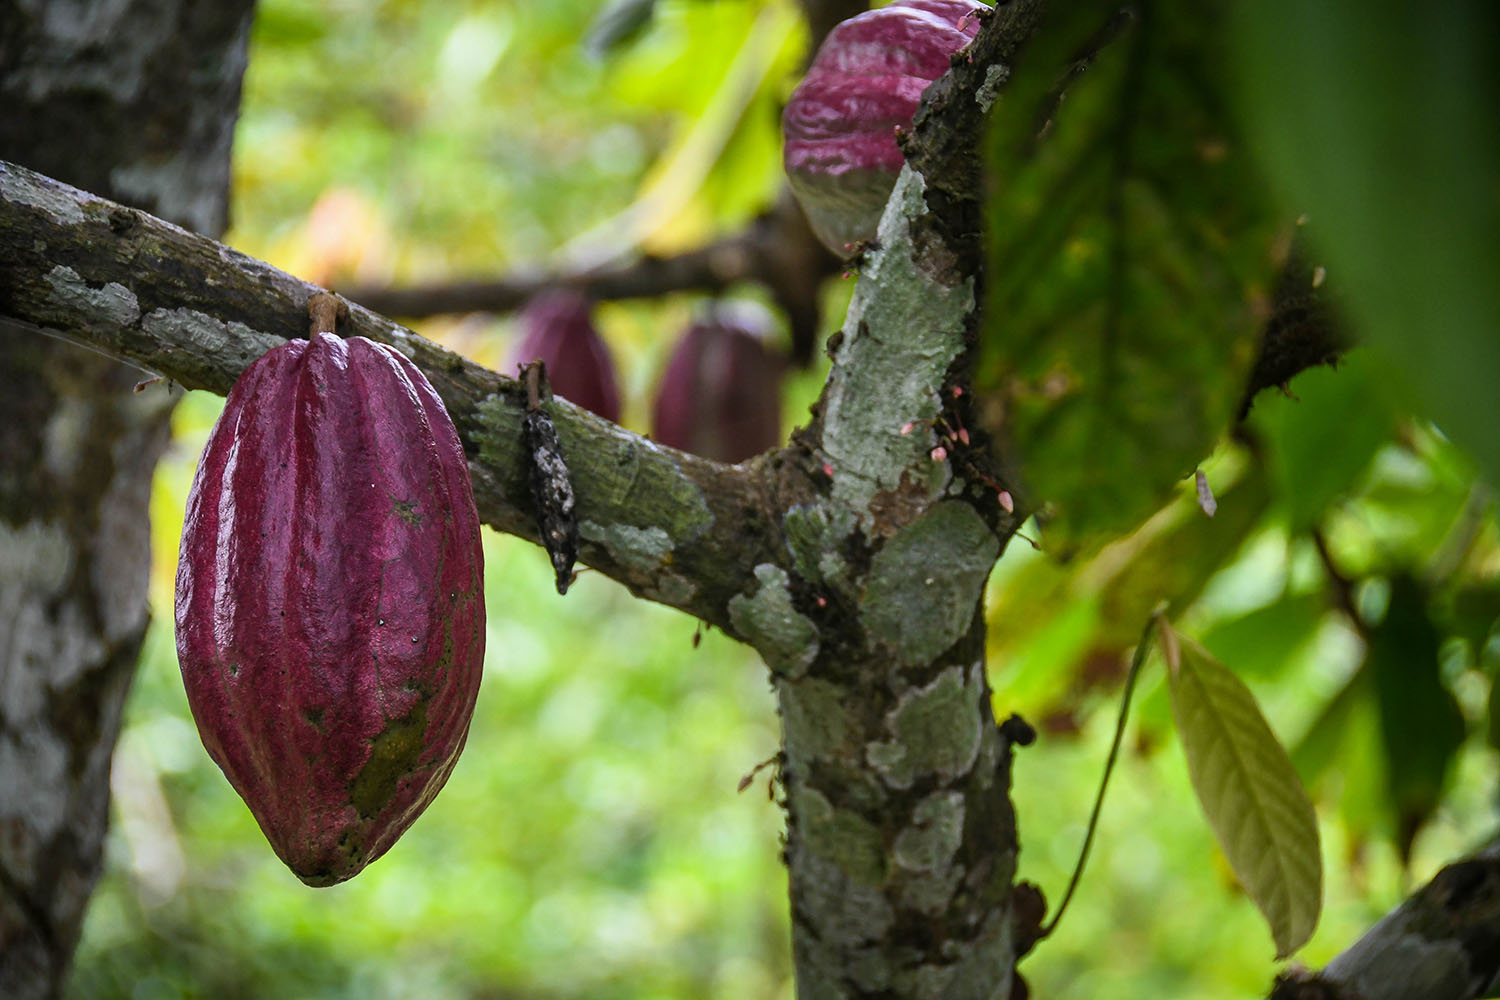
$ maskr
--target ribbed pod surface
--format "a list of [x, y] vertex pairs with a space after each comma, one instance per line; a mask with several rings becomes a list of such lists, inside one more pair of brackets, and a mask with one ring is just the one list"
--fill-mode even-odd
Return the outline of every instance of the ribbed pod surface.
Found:
[[485, 637], [479, 526], [462, 446], [442, 403], [420, 372], [398, 352], [367, 340], [318, 334], [312, 341], [293, 340], [255, 361], [234, 386], [202, 456], [189, 496], [177, 574], [176, 619], [179, 661], [190, 705], [205, 746], [250, 808], [279, 857], [306, 883], [327, 886], [351, 877], [387, 850], [439, 792], [463, 749], [480, 681]]

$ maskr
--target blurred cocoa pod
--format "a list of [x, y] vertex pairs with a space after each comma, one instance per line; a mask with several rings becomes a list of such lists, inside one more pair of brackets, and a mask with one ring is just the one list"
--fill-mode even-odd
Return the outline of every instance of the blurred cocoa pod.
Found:
[[690, 326], [675, 348], [659, 385], [653, 409], [653, 436], [663, 444], [722, 462], [737, 463], [776, 446], [781, 443], [780, 386], [785, 364], [782, 358], [765, 346], [764, 339], [770, 328], [770, 318], [761, 309], [741, 305], [717, 307], [709, 317]]
[[615, 368], [609, 351], [591, 318], [591, 304], [586, 298], [574, 292], [557, 290], [544, 293], [531, 301], [519, 316], [520, 338], [510, 355], [510, 369], [538, 360], [544, 362], [552, 393], [612, 421], [619, 422], [621, 403]]

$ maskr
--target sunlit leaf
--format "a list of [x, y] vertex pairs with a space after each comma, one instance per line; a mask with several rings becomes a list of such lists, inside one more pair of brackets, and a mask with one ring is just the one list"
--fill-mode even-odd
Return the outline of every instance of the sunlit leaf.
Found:
[[1463, 741], [1467, 727], [1453, 693], [1441, 681], [1439, 655], [1442, 637], [1428, 616], [1425, 590], [1414, 578], [1404, 575], [1392, 579], [1389, 604], [1384, 620], [1369, 633], [1367, 660], [1377, 698], [1389, 794], [1397, 815], [1397, 845], [1404, 860], [1408, 858], [1415, 834], [1436, 809], [1447, 781], [1451, 763]]
[[[1133, 16], [1119, 15], [1119, 4], [1098, 2], [1055, 5], [1034, 46], [1025, 53], [997, 110], [988, 147], [993, 196], [989, 204], [989, 284], [976, 384], [985, 399], [989, 422], [1035, 498], [1054, 507], [1044, 535], [1048, 549], [1065, 555], [1131, 527], [1160, 505], [1205, 454], [1234, 415], [1276, 270], [1275, 224], [1247, 149], [1225, 112], [1218, 5], [1162, 0], [1132, 5]], [[1098, 54], [1071, 82], [1060, 105], [1054, 89], [1065, 67], [1091, 48]]]
[[1262, 715], [1250, 691], [1238, 677], [1193, 641], [1162, 625], [1173, 715], [1184, 746], [1193, 787], [1231, 868], [1270, 926], [1280, 959], [1304, 945], [1315, 929], [1322, 903], [1322, 871], [1316, 815], [1289, 758]]
[[1270, 174], [1296, 210], [1309, 215], [1308, 234], [1326, 252], [1328, 281], [1341, 287], [1359, 337], [1382, 351], [1388, 378], [1481, 460], [1491, 480], [1500, 478], [1500, 427], [1492, 406], [1500, 371], [1500, 203], [1494, 186], [1500, 151], [1495, 103], [1500, 87], [1493, 41], [1500, 36], [1500, 7], [1491, 0], [1463, 0], [1420, 9], [1398, 0], [1262, 0], [1234, 5], [1233, 40], [1247, 126]]

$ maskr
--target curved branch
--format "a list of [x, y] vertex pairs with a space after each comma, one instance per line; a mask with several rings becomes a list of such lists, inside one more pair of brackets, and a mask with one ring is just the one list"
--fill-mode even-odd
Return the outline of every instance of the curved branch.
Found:
[[514, 311], [540, 292], [555, 288], [569, 288], [595, 300], [646, 298], [682, 291], [720, 292], [741, 281], [762, 284], [788, 317], [796, 363], [806, 365], [813, 355], [819, 324], [819, 290], [822, 280], [838, 271], [840, 263], [817, 241], [788, 191], [741, 232], [669, 258], [647, 255], [579, 272], [522, 271], [490, 279], [451, 281], [404, 287], [368, 286], [344, 289], [348, 298], [378, 312], [399, 317], [422, 317], [446, 313]]
[[1333, 960], [1319, 975], [1296, 971], [1279, 977], [1270, 1000], [1469, 1000], [1491, 996], [1500, 979], [1500, 842], [1495, 842], [1469, 858], [1447, 865], [1426, 885], [1376, 923], [1361, 939]]
[[[0, 161], [0, 318], [8, 328], [60, 336], [163, 376], [187, 388], [226, 393], [245, 366], [286, 339], [305, 336], [307, 298], [319, 288], [203, 236], [195, 235], [145, 213], [93, 196], [16, 165]], [[559, 399], [547, 403], [570, 462], [578, 495], [582, 560], [644, 597], [678, 608], [736, 635], [726, 603], [746, 586], [750, 566], [779, 560], [762, 510], [768, 458], [731, 467], [665, 448]], [[443, 398], [468, 452], [480, 517], [497, 530], [538, 540], [522, 445], [524, 390], [516, 381], [491, 372], [355, 304], [344, 332], [392, 345], [413, 359]], [[742, 559], [724, 560], [726, 550], [744, 554]]]

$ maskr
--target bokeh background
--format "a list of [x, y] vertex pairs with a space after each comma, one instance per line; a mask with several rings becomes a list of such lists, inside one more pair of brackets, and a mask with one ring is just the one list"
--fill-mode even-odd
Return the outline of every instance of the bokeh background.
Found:
[[[741, 794], [738, 781], [778, 749], [778, 725], [765, 671], [754, 654], [678, 613], [642, 602], [588, 571], [559, 599], [542, 551], [487, 531], [485, 541], [489, 626], [485, 679], [467, 750], [443, 794], [389, 854], [348, 885], [308, 890], [281, 866], [197, 739], [178, 675], [170, 623], [177, 542], [193, 466], [222, 401], [192, 392], [181, 402], [153, 496], [153, 621], [115, 760], [108, 868], [89, 913], [70, 991], [74, 998], [429, 998], [433, 1000], [783, 1000], [792, 996], [780, 817], [763, 773]], [[1063, 568], [1017, 540], [990, 584], [995, 712], [1021, 712], [1042, 734], [1017, 760], [1014, 793], [1022, 836], [1021, 874], [1057, 898], [1073, 866], [1112, 731], [1128, 645], [1163, 592], [1194, 600], [1180, 623], [1248, 681], [1316, 796], [1328, 874], [1324, 918], [1300, 960], [1320, 966], [1422, 880], [1491, 831], [1497, 764], [1488, 725], [1500, 553], [1489, 502], [1468, 461], [1430, 426], [1402, 417], [1356, 352], [1339, 370], [1304, 373], [1289, 396], [1261, 398], [1244, 433], [1203, 466], [1221, 505], [1210, 522], [1187, 495], [1097, 558]], [[792, 0], [660, 0], [650, 22], [599, 52], [596, 3], [260, 0], [235, 154], [232, 245], [328, 286], [491, 275], [522, 267], [573, 267], [631, 247], [668, 254], [735, 230], [781, 189], [778, 117], [808, 43]], [[1193, 798], [1156, 663], [1146, 670], [1092, 862], [1067, 920], [1022, 966], [1036, 997], [1261, 997], [1278, 967], [1268, 932], [1219, 856]], [[1413, 641], [1413, 691], [1456, 707], [1461, 722], [1411, 791], [1392, 792], [1390, 735], [1363, 667], [1397, 580], [1416, 579], [1436, 644]], [[602, 306], [596, 316], [622, 373], [626, 426], [645, 432], [651, 389], [675, 337], [705, 302], [686, 295]], [[510, 316], [471, 315], [416, 323], [419, 332], [496, 368], [515, 335]], [[824, 373], [817, 367], [790, 380], [781, 403], [788, 428], [804, 420]], [[852, 282], [828, 285], [824, 333], [837, 328]]]

